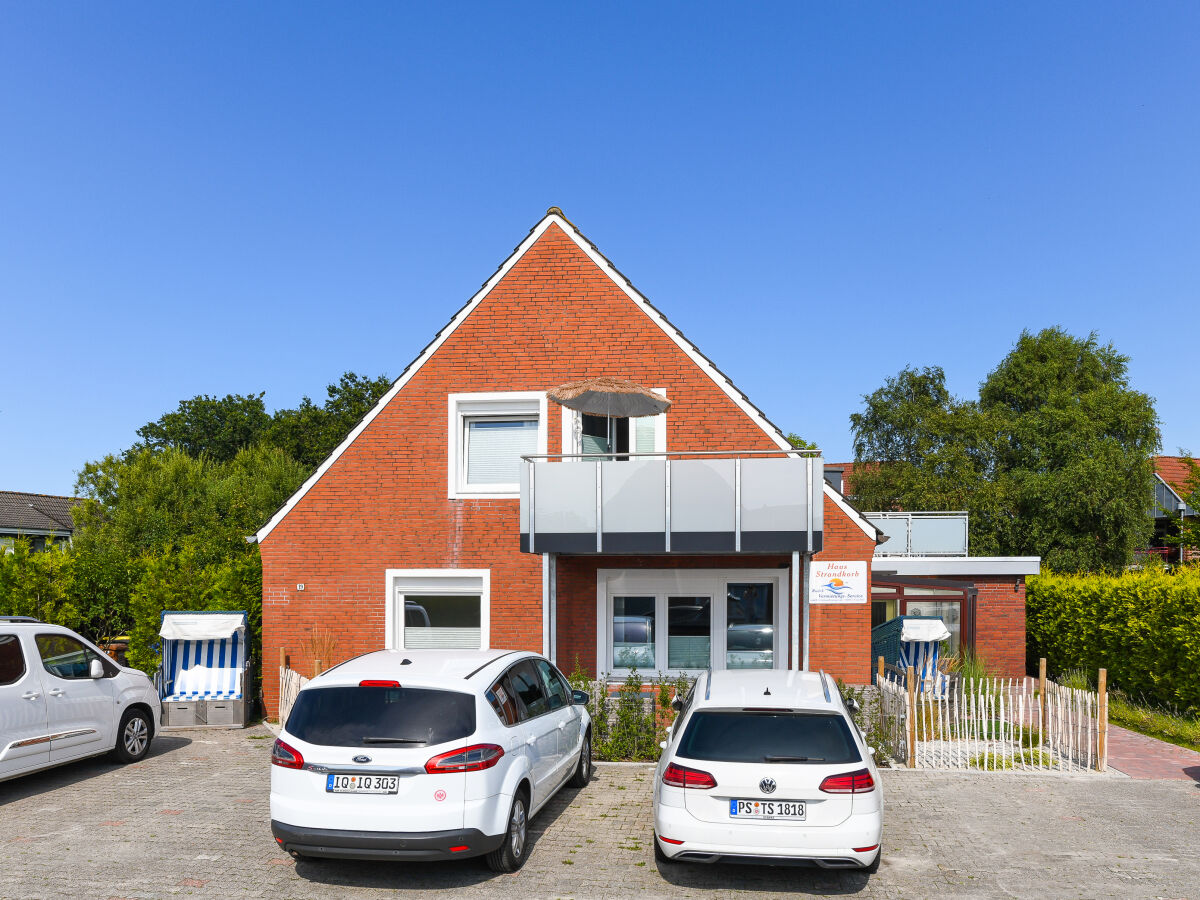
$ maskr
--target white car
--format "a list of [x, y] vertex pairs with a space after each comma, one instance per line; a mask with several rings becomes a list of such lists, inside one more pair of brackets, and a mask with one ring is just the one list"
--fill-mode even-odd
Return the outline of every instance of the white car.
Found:
[[826, 868], [878, 869], [881, 851], [883, 801], [873, 751], [866, 746], [835, 683], [823, 673], [759, 670], [734, 670], [702, 673], [685, 700], [678, 703], [679, 715], [670, 731], [657, 768], [654, 793], [655, 854], [658, 861], [733, 862], [816, 865]]
[[147, 754], [160, 714], [160, 701], [151, 679], [143, 672], [118, 665], [89, 641], [67, 628], [24, 617], [0, 616], [0, 781], [91, 756], [110, 753], [120, 762], [136, 762]]
[[488, 864], [497, 871], [516, 871], [526, 860], [528, 820], [565, 784], [582, 787], [592, 774], [591, 721], [585, 707], [587, 693], [573, 691], [559, 669], [539, 655], [521, 651], [383, 650], [352, 659], [314, 678], [299, 693], [272, 753], [271, 826], [278, 845], [293, 855], [361, 859], [428, 860], [486, 855]]

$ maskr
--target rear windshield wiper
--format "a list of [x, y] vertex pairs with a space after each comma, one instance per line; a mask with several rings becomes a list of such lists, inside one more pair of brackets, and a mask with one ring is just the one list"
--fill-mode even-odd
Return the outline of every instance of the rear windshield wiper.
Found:
[[768, 755], [764, 757], [764, 761], [769, 762], [810, 762], [825, 761], [825, 758], [821, 757], [796, 756], [774, 755]]
[[379, 737], [367, 736], [362, 738], [363, 744], [388, 744], [393, 743], [416, 744], [424, 744], [428, 743], [425, 739], [421, 739], [397, 737]]

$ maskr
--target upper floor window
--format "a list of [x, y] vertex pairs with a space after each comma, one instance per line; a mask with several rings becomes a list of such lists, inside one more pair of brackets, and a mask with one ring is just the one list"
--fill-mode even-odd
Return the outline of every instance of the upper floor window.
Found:
[[[629, 458], [624, 454], [662, 452], [666, 451], [666, 414], [639, 418], [615, 418], [586, 414], [563, 408], [563, 452], [599, 456], [614, 456], [619, 459]], [[666, 396], [666, 390], [655, 389], [656, 393]]]
[[448, 469], [450, 497], [519, 497], [521, 456], [546, 452], [547, 401], [544, 392], [499, 392], [492, 393], [450, 394], [449, 399]]

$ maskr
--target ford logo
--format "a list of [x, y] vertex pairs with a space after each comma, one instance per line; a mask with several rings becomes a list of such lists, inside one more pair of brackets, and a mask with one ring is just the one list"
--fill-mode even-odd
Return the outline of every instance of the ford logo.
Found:
[[353, 758], [353, 762], [360, 764], [364, 764], [369, 763], [372, 761], [371, 757], [364, 755], [358, 755]]
[[759, 784], [759, 788], [763, 793], [768, 794], [773, 793], [776, 789], [777, 786], [775, 780], [768, 778], [764, 778]]

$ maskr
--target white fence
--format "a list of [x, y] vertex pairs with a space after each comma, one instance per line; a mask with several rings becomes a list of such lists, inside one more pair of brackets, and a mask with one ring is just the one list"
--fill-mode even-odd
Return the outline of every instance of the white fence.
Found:
[[878, 683], [880, 692], [879, 725], [888, 741], [893, 756], [908, 767], [946, 769], [1054, 770], [1067, 773], [1107, 768], [1107, 696], [1103, 686], [1104, 673], [1101, 669], [1101, 690], [1090, 691], [1068, 688], [1044, 679], [963, 679], [941, 673], [923, 681], [913, 673], [886, 666]]
[[290, 711], [301, 688], [308, 683], [309, 679], [301, 675], [297, 672], [281, 664], [279, 668], [279, 723], [282, 725], [286, 723]]

